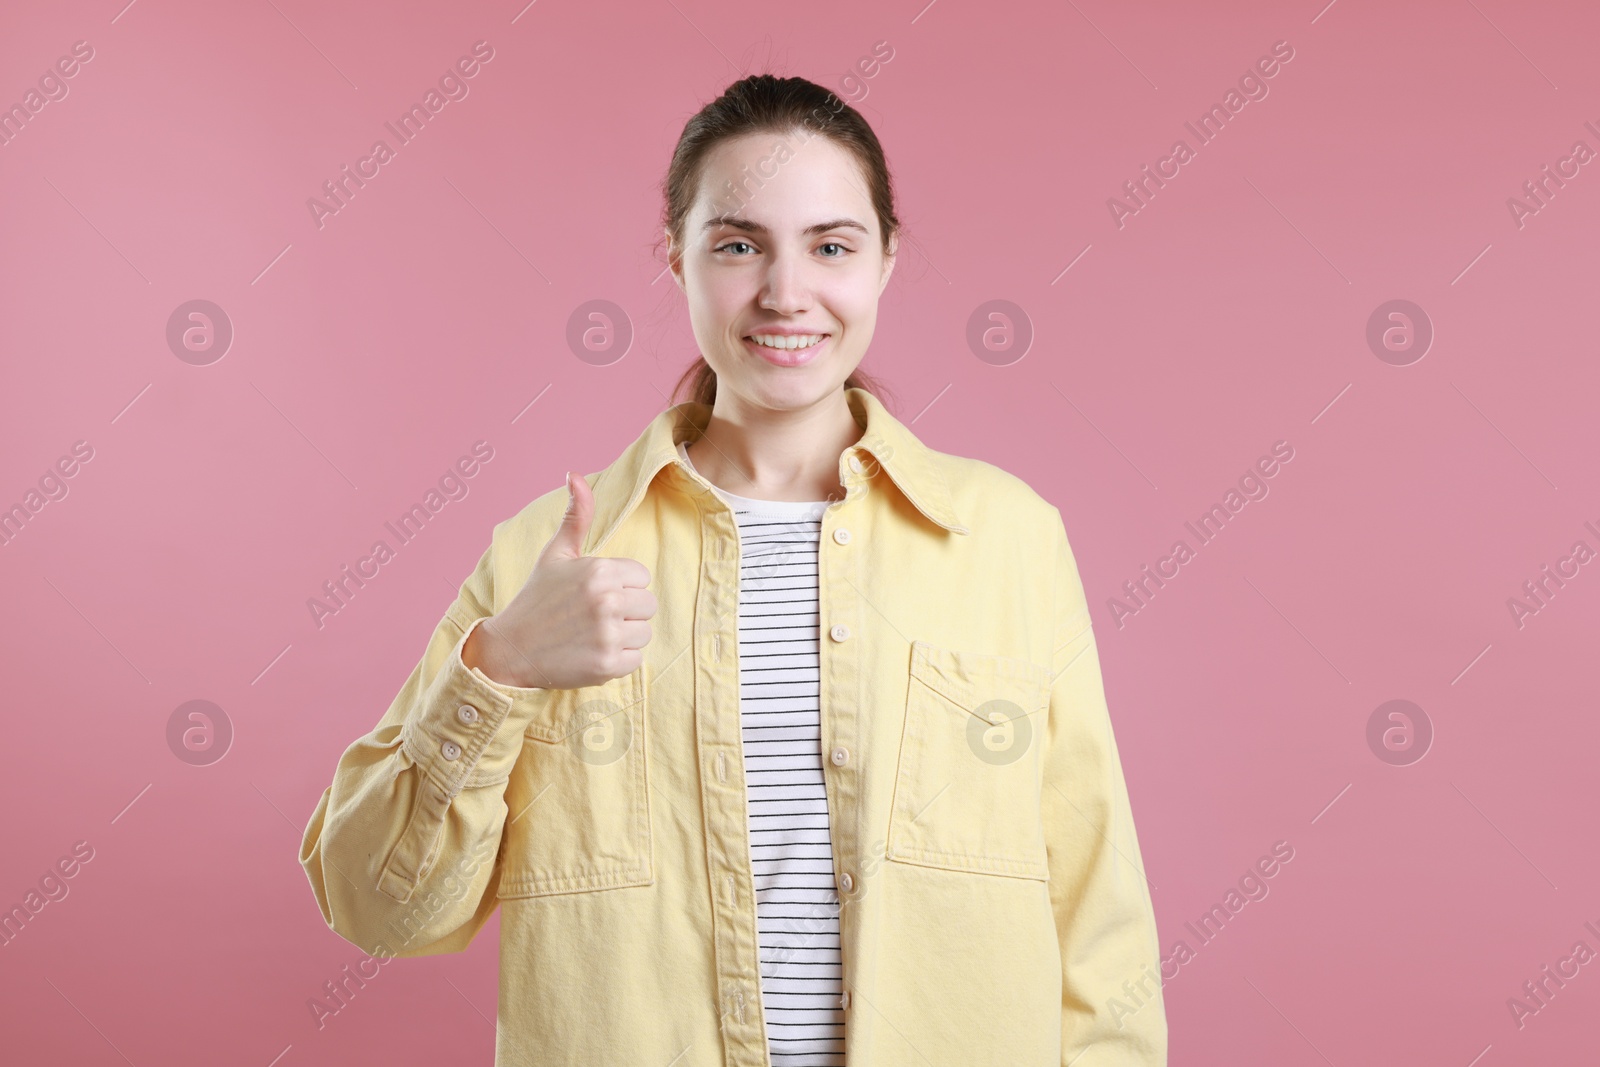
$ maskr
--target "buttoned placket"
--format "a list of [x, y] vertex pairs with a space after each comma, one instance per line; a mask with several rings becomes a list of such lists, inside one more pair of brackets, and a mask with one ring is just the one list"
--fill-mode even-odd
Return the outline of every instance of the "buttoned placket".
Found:
[[688, 479], [701, 503], [701, 577], [694, 623], [696, 678], [695, 718], [697, 745], [702, 767], [702, 801], [712, 884], [714, 956], [720, 1000], [719, 1011], [728, 1067], [759, 1067], [767, 1062], [764, 1021], [758, 1011], [760, 978], [759, 955], [743, 769], [737, 650], [739, 539], [733, 511], [718, 505], [707, 483], [678, 463], [679, 474]]
[[[738, 599], [741, 548], [736, 518], [698, 474], [677, 461], [677, 469], [701, 502], [701, 578], [695, 616], [697, 745], [701, 760], [707, 847], [713, 873], [714, 947], [727, 1067], [766, 1067], [767, 1039], [760, 1005], [760, 956], [748, 823], [748, 797], [744, 772], [738, 660]], [[853, 548], [847, 508], [860, 494], [864, 465], [853, 448], [841, 462], [852, 474], [840, 477], [848, 496], [823, 512], [818, 560], [819, 632], [827, 635], [819, 646], [821, 748], [838, 898], [843, 990], [839, 1006], [848, 1011], [853, 972], [851, 900], [858, 890], [860, 788], [850, 756], [858, 742], [862, 671], [859, 659], [859, 546]]]
[[[862, 576], [860, 529], [851, 529], [865, 520], [860, 498], [866, 489], [857, 443], [841, 459], [841, 483], [847, 487], [846, 499], [825, 510], [820, 530], [818, 560], [819, 616], [820, 660], [821, 751], [825, 754], [824, 781], [836, 879], [843, 990], [838, 1004], [848, 1012], [856, 965], [854, 912], [851, 906], [861, 890], [858, 867], [861, 853], [861, 772], [865, 766], [851, 755], [859, 751], [863, 694], [860, 588]], [[852, 1023], [846, 1014], [847, 1036]]]

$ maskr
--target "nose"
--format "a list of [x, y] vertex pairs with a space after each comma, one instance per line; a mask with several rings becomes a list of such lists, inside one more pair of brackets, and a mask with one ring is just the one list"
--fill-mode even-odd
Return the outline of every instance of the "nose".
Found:
[[805, 280], [803, 265], [793, 256], [783, 251], [772, 255], [758, 303], [762, 308], [785, 315], [797, 314], [809, 309], [811, 302], [809, 288]]

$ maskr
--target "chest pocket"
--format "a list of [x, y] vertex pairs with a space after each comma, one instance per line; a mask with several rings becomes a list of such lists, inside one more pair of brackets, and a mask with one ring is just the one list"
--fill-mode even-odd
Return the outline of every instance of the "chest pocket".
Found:
[[555, 691], [525, 730], [522, 751], [505, 787], [506, 823], [503, 833], [503, 873], [497, 895], [502, 899], [598, 890], [651, 884], [654, 880], [647, 757], [646, 689], [643, 668], [597, 686]]
[[1048, 877], [1039, 788], [1050, 680], [1048, 670], [1030, 661], [988, 654], [946, 650], [919, 641], [913, 643], [905, 717], [885, 859], [947, 869], [1044, 880]]

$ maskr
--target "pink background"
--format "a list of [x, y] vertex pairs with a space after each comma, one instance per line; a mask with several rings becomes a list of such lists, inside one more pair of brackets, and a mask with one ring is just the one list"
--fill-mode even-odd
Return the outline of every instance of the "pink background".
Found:
[[[94, 456], [0, 553], [8, 687], [0, 799], [7, 814], [0, 905], [9, 910], [80, 839], [95, 856], [0, 954], [0, 1023], [9, 1062], [209, 1064], [490, 1063], [498, 921], [464, 954], [391, 964], [319, 1031], [305, 1002], [361, 952], [326, 930], [296, 856], [301, 833], [341, 751], [380, 717], [497, 523], [573, 470], [598, 471], [641, 431], [695, 351], [683, 302], [655, 254], [660, 182], [682, 122], [742, 73], [802, 74], [859, 101], [895, 168], [908, 240], [865, 367], [893, 384], [899, 414], [929, 445], [1013, 470], [1062, 509], [1086, 584], [1165, 951], [1182, 938], [1196, 953], [1166, 986], [1173, 1064], [1575, 1064], [1595, 1058], [1600, 963], [1591, 963], [1520, 1029], [1506, 1002], [1600, 924], [1595, 772], [1600, 563], [1589, 563], [1519, 629], [1506, 602], [1600, 524], [1594, 331], [1600, 163], [1589, 164], [1519, 229], [1506, 202], [1600, 123], [1599, 13], [1580, 2], [1297, 3], [813, 4], [311, 3], [95, 0], [8, 8], [0, 38], [0, 104], [18, 99], [80, 39], [95, 55], [0, 153], [0, 506], [15, 504], [80, 439]], [[480, 39], [495, 55], [426, 129], [319, 230], [305, 204]], [[320, 630], [305, 604], [481, 438], [495, 459]], [[1120, 230], [1106, 207], [1117, 194], [1281, 39], [1295, 51], [1257, 99]], [[1120, 629], [1106, 604], [1280, 439], [1295, 453], [1225, 530]], [[225, 357], [205, 367], [179, 360], [164, 336], [174, 308], [200, 297], [223, 307], [236, 333]], [[579, 360], [564, 339], [572, 311], [595, 298], [618, 303], [635, 329], [630, 351], [606, 367]], [[1420, 304], [1437, 334], [1421, 361], [1395, 367], [1367, 347], [1367, 318], [1393, 298]], [[195, 767], [168, 748], [168, 717], [195, 698], [220, 705], [236, 733], [224, 760]], [[1415, 702], [1435, 731], [1425, 759], [1391, 766], [1367, 745], [1368, 717], [1392, 698]], [[996, 367], [968, 348], [968, 317], [993, 298], [1018, 304], [1035, 333], [1025, 357]], [[1295, 856], [1209, 945], [1187, 931], [1278, 840]], [[894, 58], [851, 92], [842, 78], [881, 39]]]

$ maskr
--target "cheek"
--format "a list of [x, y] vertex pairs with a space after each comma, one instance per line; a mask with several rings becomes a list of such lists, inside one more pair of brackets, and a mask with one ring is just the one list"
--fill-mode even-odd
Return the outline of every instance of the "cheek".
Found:
[[843, 323], [852, 324], [871, 321], [875, 318], [879, 301], [882, 272], [878, 262], [858, 261], [848, 273], [842, 272], [817, 294]]
[[854, 334], [870, 328], [875, 321], [877, 310], [877, 291], [870, 287], [863, 289], [857, 285], [852, 287], [823, 296], [823, 303], [833, 318], [843, 326], [847, 334]]
[[755, 295], [746, 280], [736, 278], [727, 272], [701, 271], [687, 274], [686, 282], [696, 316], [705, 326], [727, 325], [739, 317]]

